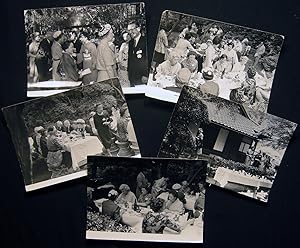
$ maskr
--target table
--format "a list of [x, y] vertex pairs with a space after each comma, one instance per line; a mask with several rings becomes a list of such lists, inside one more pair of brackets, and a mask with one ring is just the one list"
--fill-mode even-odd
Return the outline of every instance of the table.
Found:
[[80, 166], [86, 163], [87, 161], [87, 156], [89, 155], [93, 155], [100, 154], [102, 151], [103, 146], [98, 137], [94, 136], [87, 136], [84, 138], [79, 138], [75, 141], [72, 141], [65, 144], [66, 148], [66, 150], [70, 152], [71, 154], [72, 162], [72, 166], [74, 170], [78, 170]]
[[[180, 92], [175, 92], [167, 88], [179, 88], [175, 84], [175, 78], [171, 77], [160, 78], [153, 82], [153, 74], [149, 74], [148, 86], [146, 90], [146, 96], [161, 100], [165, 100], [176, 103], [178, 99]], [[240, 87], [241, 83], [230, 78], [217, 78], [212, 80], [219, 85], [219, 94], [218, 96], [225, 99], [230, 100], [230, 94], [232, 90]], [[199, 73], [195, 78], [190, 80], [189, 86], [196, 88], [200, 85], [204, 84], [205, 81], [202, 77], [201, 73]]]
[[257, 188], [261, 187], [266, 188], [271, 188], [273, 183], [269, 180], [265, 179], [261, 179], [255, 176], [245, 175], [239, 172], [228, 169], [223, 167], [219, 167], [216, 171], [214, 178], [217, 182], [219, 182], [221, 187], [225, 187], [227, 183], [234, 183]]
[[65, 91], [70, 90], [81, 85], [82, 83], [83, 82], [63, 81], [44, 81], [42, 82], [32, 83], [28, 83], [27, 86], [27, 97], [42, 97], [49, 96], [54, 94], [61, 93]]

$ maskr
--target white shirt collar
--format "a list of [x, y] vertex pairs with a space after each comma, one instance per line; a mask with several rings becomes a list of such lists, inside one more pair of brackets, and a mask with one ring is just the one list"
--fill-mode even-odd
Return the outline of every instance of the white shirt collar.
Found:
[[136, 47], [138, 43], [141, 36], [141, 32], [139, 35], [140, 36], [138, 36], [134, 39], [135, 43], [134, 46], [135, 44], [135, 48]]

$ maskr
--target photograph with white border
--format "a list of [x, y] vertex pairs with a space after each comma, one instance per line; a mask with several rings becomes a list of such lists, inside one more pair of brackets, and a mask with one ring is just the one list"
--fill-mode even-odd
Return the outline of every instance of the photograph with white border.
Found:
[[149, 76], [146, 92], [146, 96], [157, 99], [176, 103], [183, 85], [194, 87], [223, 98], [245, 104], [253, 109], [267, 112], [268, 104], [275, 72], [284, 39], [282, 35], [275, 34], [250, 28], [227, 23], [168, 10], [165, 10], [162, 14]]
[[88, 155], [110, 156], [141, 157], [131, 117], [119, 81], [116, 77], [102, 82], [79, 87], [60, 94], [36, 99], [6, 107], [2, 109], [17, 155], [23, 176], [26, 191], [30, 191], [78, 178], [86, 176], [87, 160]]
[[241, 104], [208, 94], [192, 87], [184, 86], [182, 90], [178, 101], [175, 107], [157, 157], [171, 158], [208, 159], [208, 169], [207, 182], [218, 186], [247, 196], [264, 202], [268, 201], [269, 194], [276, 176], [278, 170], [297, 125], [293, 122], [267, 113], [256, 111]]
[[88, 156], [87, 196], [87, 215], [86, 238], [88, 239], [165, 242], [199, 243], [203, 243], [204, 213], [207, 166], [207, 160], [172, 159], [152, 158], [127, 158]]
[[107, 80], [111, 78], [118, 77], [125, 94], [144, 93], [148, 78], [147, 39], [145, 11], [145, 4], [141, 2], [131, 3], [109, 4], [86, 6], [80, 6], [34, 9], [24, 10], [24, 22], [26, 38], [27, 70], [27, 97], [42, 97], [60, 93], [79, 86]]

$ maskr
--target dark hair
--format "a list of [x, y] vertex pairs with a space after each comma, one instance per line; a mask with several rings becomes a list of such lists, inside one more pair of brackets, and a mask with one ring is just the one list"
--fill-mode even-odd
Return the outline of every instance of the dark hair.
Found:
[[52, 126], [50, 127], [48, 127], [47, 131], [50, 132], [54, 131], [54, 127]]
[[126, 104], [124, 104], [120, 109], [120, 115], [121, 117], [124, 116], [124, 115], [126, 111], [127, 109], [128, 111], [128, 108]]
[[226, 54], [222, 54], [220, 58], [221, 59], [227, 58], [226, 59], [228, 58]]
[[60, 40], [60, 39], [63, 35], [63, 33], [62, 33], [57, 37], [53, 39], [56, 41]]
[[90, 35], [87, 31], [82, 31], [81, 30], [80, 35], [82, 35], [87, 38], [89, 38], [89, 34]]
[[65, 41], [62, 45], [62, 49], [65, 50], [69, 48], [71, 43], [73, 42], [69, 41]]
[[178, 192], [177, 191], [172, 189], [172, 190], [169, 191], [170, 195], [171, 194], [176, 198], [178, 198]]
[[231, 45], [233, 49], [234, 45], [232, 42], [230, 42], [227, 44], [228, 46]]
[[160, 198], [156, 198], [152, 200], [151, 200], [150, 204], [150, 208], [155, 212], [157, 212], [163, 207], [165, 200]]
[[192, 37], [193, 37], [192, 33], [188, 32], [187, 32], [184, 37], [187, 41], [188, 40]]
[[108, 197], [109, 200], [114, 201], [115, 201], [118, 196], [119, 195], [111, 195], [111, 193]]

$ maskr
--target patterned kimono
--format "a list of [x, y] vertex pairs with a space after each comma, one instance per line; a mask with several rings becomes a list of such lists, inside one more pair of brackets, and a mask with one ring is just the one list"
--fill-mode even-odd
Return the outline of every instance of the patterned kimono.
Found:
[[180, 226], [177, 224], [173, 222], [166, 216], [162, 213], [158, 213], [148, 212], [144, 218], [143, 221], [142, 225], [142, 229], [143, 233], [161, 233], [162, 235], [164, 228], [166, 228], [167, 227], [171, 229], [179, 232], [180, 230]]

